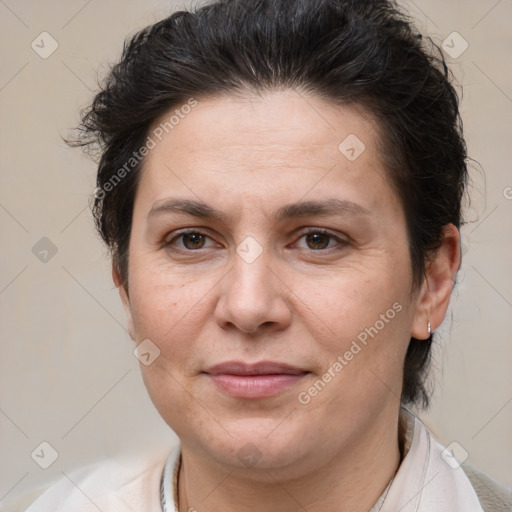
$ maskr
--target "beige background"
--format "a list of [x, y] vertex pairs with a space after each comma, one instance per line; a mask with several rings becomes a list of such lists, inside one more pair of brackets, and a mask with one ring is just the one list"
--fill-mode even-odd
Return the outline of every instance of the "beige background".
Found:
[[[3, 118], [0, 136], [2, 183], [0, 191], [0, 221], [4, 261], [0, 277], [1, 345], [0, 370], [0, 502], [95, 459], [174, 441], [171, 433], [154, 409], [145, 392], [118, 296], [111, 282], [107, 256], [95, 233], [87, 203], [94, 186], [95, 166], [78, 151], [66, 148], [59, 137], [78, 121], [78, 112], [92, 97], [98, 71], [101, 77], [108, 63], [118, 59], [125, 36], [190, 2], [155, 1], [72, 1], [0, 0], [0, 30], [2, 61], [0, 72], [0, 107]], [[460, 57], [448, 60], [464, 87], [462, 110], [470, 156], [481, 164], [486, 177], [473, 165], [473, 207], [469, 210], [470, 224], [463, 230], [466, 255], [435, 359], [436, 391], [431, 412], [423, 416], [446, 445], [456, 440], [469, 454], [469, 462], [504, 483], [512, 486], [512, 172], [512, 91], [511, 40], [512, 3], [508, 0], [403, 0], [421, 27], [439, 42], [456, 30], [470, 45]], [[49, 442], [60, 455], [47, 470], [40, 468], [30, 456], [43, 440]], [[31, 42], [46, 30], [60, 45], [52, 55], [44, 60], [31, 47]], [[44, 264], [33, 254], [32, 248], [44, 236], [51, 240], [58, 252]]]

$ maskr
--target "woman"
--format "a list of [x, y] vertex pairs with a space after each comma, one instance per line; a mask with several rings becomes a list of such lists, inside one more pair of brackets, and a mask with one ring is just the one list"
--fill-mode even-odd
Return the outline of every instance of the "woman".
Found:
[[181, 441], [169, 454], [151, 454], [147, 460], [105, 464], [85, 469], [51, 487], [26, 509], [31, 512], [63, 510], [296, 511], [456, 511], [508, 510], [512, 502], [506, 490], [459, 461], [440, 445], [408, 407], [428, 407], [429, 393], [425, 382], [435, 330], [445, 317], [460, 259], [461, 204], [467, 178], [466, 151], [456, 96], [443, 56], [426, 43], [392, 1], [312, 0], [221, 0], [191, 12], [178, 12], [134, 36], [85, 116], [77, 145], [100, 145], [101, 152], [93, 210], [99, 232], [112, 251], [113, 277], [125, 309], [145, 383], [156, 409]]

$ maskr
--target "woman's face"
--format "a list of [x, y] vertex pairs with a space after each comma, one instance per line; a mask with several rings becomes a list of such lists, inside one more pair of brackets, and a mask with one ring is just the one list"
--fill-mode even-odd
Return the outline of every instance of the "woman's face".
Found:
[[344, 451], [360, 448], [365, 436], [398, 415], [405, 353], [411, 336], [426, 338], [426, 316], [417, 294], [410, 298], [412, 277], [404, 212], [387, 176], [377, 146], [376, 122], [351, 107], [336, 107], [295, 92], [276, 92], [262, 97], [201, 99], [166, 132], [155, 123], [150, 134], [156, 143], [147, 156], [135, 200], [129, 255], [129, 291], [120, 290], [129, 316], [131, 336], [138, 342], [146, 341], [142, 370], [147, 390], [160, 414], [189, 450], [223, 464], [240, 467], [257, 463], [261, 468], [313, 467]]

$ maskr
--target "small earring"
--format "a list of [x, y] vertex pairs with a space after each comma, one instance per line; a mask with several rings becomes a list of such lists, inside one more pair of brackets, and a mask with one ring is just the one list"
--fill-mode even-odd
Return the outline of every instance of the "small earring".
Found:
[[427, 331], [429, 336], [431, 335], [432, 331], [431, 327], [431, 323], [432, 322], [428, 321], [427, 326]]

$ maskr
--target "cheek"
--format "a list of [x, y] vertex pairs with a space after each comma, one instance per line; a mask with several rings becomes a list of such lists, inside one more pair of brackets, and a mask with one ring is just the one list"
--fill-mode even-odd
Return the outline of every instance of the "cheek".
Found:
[[[333, 338], [340, 336], [344, 338], [355, 337], [366, 328], [378, 323], [379, 330], [383, 330], [381, 325], [383, 320], [386, 326], [401, 324], [403, 319], [408, 288], [408, 282], [402, 278], [398, 278], [388, 270], [386, 264], [380, 264], [371, 269], [343, 269], [322, 280], [298, 278], [290, 286], [296, 295], [304, 304], [311, 312], [309, 316], [315, 316], [324, 326], [324, 330]], [[382, 321], [381, 315], [386, 315]], [[395, 303], [399, 304], [392, 308]]]
[[396, 269], [407, 268], [407, 260], [403, 261], [403, 266], [391, 265], [385, 256], [374, 257], [371, 265], [333, 273], [332, 277], [321, 282], [316, 280], [298, 279], [294, 286], [297, 296], [304, 298], [303, 315], [309, 330], [315, 333], [316, 352], [321, 354], [322, 372], [331, 372], [324, 377], [333, 383], [329, 391], [316, 404], [320, 404], [323, 400], [340, 402], [344, 404], [358, 402], [364, 397], [369, 402], [391, 392], [398, 395], [402, 379], [403, 360], [410, 338], [411, 308], [408, 303], [409, 277], [406, 271], [399, 273]]
[[162, 418], [169, 426], [180, 438], [184, 438], [190, 429], [190, 425], [196, 424], [204, 419], [201, 416], [201, 412], [194, 394], [186, 391], [186, 384], [178, 373], [169, 364], [170, 359], [168, 354], [162, 354], [149, 366], [141, 365], [141, 371], [145, 387], [152, 402]]
[[[182, 273], [161, 265], [138, 266], [134, 264], [134, 270], [131, 275], [131, 303], [133, 323], [137, 340], [150, 339], [160, 350], [161, 358], [156, 366], [161, 368], [161, 372], [168, 372], [174, 376], [190, 377], [197, 370], [198, 360], [208, 356], [211, 346], [203, 346], [208, 340], [208, 333], [203, 332], [211, 326], [213, 311], [211, 299], [220, 276], [213, 272], [199, 276], [192, 272]], [[153, 375], [150, 370], [147, 377], [151, 379], [151, 383], [157, 382], [156, 386], [166, 386], [165, 382], [159, 383], [160, 379], [165, 377], [165, 373]]]
[[133, 266], [130, 273], [130, 289], [132, 312], [135, 329], [139, 336], [158, 335], [159, 339], [165, 340], [172, 336], [173, 331], [178, 328], [183, 321], [187, 321], [187, 317], [196, 304], [207, 291], [207, 284], [202, 280], [195, 280], [178, 275], [170, 269], [160, 265], [148, 263], [139, 266], [136, 260], [145, 260], [145, 258], [134, 256], [133, 261]]

